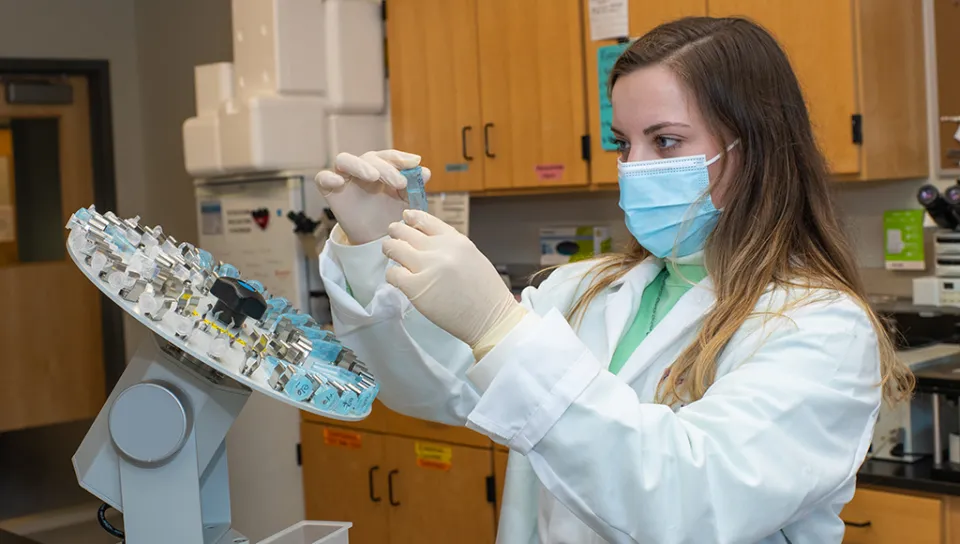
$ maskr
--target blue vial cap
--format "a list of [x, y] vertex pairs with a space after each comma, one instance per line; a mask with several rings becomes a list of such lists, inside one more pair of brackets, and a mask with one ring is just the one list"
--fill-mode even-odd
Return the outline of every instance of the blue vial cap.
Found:
[[314, 391], [315, 382], [308, 378], [306, 374], [299, 369], [295, 376], [289, 380], [283, 391], [293, 400], [301, 402], [307, 400]]
[[89, 221], [92, 217], [91, 212], [87, 209], [82, 207], [74, 214], [77, 219], [85, 223]]
[[198, 263], [203, 269], [208, 270], [212, 270], [215, 264], [214, 259], [211, 253], [203, 249], [197, 249], [198, 255]]
[[234, 265], [227, 263], [223, 263], [217, 271], [217, 274], [222, 277], [227, 277], [232, 278], [239, 279], [240, 275], [239, 270]]
[[259, 281], [255, 280], [244, 281], [245, 284], [258, 293], [262, 294], [265, 292], [265, 288], [263, 284]]
[[336, 361], [343, 348], [340, 344], [327, 341], [317, 340], [319, 341], [312, 341], [312, 349], [309, 355], [327, 363], [332, 363]]
[[345, 415], [356, 409], [359, 398], [357, 394], [351, 390], [344, 391], [340, 397], [340, 402], [335, 411], [337, 413]]
[[326, 383], [317, 390], [310, 403], [318, 408], [329, 411], [334, 411], [338, 408], [340, 399], [336, 389]]
[[305, 326], [300, 328], [303, 336], [312, 341], [327, 341], [339, 343], [336, 339], [331, 331], [326, 330], [313, 326]]
[[377, 392], [373, 387], [362, 390], [358, 400], [357, 409], [356, 407], [357, 412], [362, 413], [366, 412], [371, 407]]

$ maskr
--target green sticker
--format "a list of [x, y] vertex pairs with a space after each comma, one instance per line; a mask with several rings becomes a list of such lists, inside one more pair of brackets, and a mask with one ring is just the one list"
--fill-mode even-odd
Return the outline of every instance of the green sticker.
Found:
[[884, 230], [885, 258], [886, 270], [925, 270], [924, 240], [924, 231], [923, 226], [924, 210], [889, 210], [884, 212]]
[[613, 113], [608, 91], [608, 84], [611, 70], [622, 53], [629, 47], [631, 43], [618, 43], [618, 44], [601, 47], [597, 50], [598, 69], [600, 124], [600, 133], [602, 148], [607, 151], [615, 151], [619, 148], [611, 129]]

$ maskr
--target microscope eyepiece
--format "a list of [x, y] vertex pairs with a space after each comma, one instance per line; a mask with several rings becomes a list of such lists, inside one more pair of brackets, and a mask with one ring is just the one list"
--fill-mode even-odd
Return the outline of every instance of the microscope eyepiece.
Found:
[[918, 192], [917, 198], [920, 203], [939, 227], [952, 230], [960, 224], [960, 186], [953, 186], [946, 191], [946, 195], [941, 195], [940, 191], [933, 185], [924, 185]]

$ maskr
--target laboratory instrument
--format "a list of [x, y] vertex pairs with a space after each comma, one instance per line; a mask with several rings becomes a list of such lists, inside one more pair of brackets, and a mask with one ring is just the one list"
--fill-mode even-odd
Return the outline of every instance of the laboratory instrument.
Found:
[[942, 192], [932, 185], [924, 185], [918, 192], [917, 199], [938, 228], [935, 232], [933, 245], [935, 262], [933, 275], [913, 279], [913, 304], [920, 306], [960, 306], [960, 180], [958, 183], [949, 187]]
[[[245, 277], [235, 265], [216, 261], [211, 253], [187, 242], [179, 242], [160, 227], [140, 225], [139, 218], [121, 219], [111, 212], [101, 213], [92, 206], [75, 212], [69, 221], [68, 253], [78, 267], [106, 296], [154, 333], [143, 341], [72, 460], [81, 486], [125, 515], [125, 541], [131, 544], [209, 544], [248, 542], [232, 529], [225, 436], [252, 392], [331, 419], [358, 421], [367, 416], [380, 386], [352, 352], [284, 297], [273, 294], [259, 281]], [[319, 391], [323, 401], [312, 402]]]
[[[199, 245], [238, 267], [245, 275], [262, 281], [270, 293], [284, 297], [323, 323], [331, 323], [329, 304], [317, 271], [323, 224], [311, 236], [294, 234], [295, 226], [285, 218], [291, 212], [322, 220], [327, 206], [312, 179], [341, 152], [360, 154], [371, 149], [388, 149], [390, 130], [387, 116], [383, 5], [379, 0], [229, 0], [233, 57], [227, 61], [194, 67], [195, 112], [182, 126], [185, 169], [194, 178]], [[227, 440], [231, 454], [231, 505], [238, 526], [248, 535], [258, 540], [305, 517], [302, 473], [295, 454], [300, 441], [301, 412], [289, 405], [254, 395], [243, 415], [236, 421]], [[269, 211], [254, 218], [253, 211]], [[271, 458], [268, 468], [263, 469], [266, 457]]]

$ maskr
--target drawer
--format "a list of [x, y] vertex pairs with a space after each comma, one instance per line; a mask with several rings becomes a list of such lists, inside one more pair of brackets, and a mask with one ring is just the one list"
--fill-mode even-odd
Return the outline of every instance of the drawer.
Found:
[[942, 522], [943, 506], [940, 499], [864, 488], [858, 488], [853, 499], [841, 512], [841, 517], [847, 525], [843, 543], [850, 544], [940, 544], [944, 541]]

